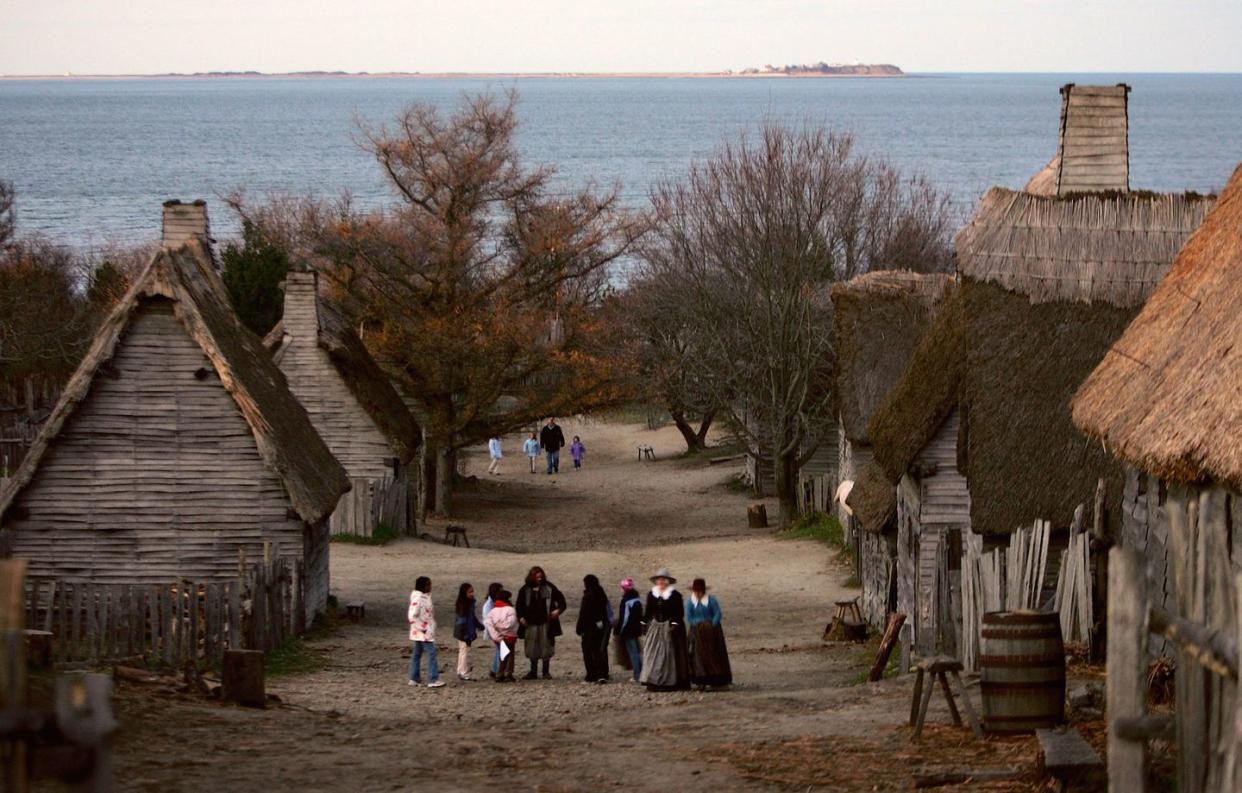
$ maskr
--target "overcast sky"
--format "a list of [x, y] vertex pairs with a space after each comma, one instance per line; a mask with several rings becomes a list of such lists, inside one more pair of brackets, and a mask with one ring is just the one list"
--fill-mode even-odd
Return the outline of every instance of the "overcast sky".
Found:
[[271, 72], [300, 70], [528, 72], [549, 71], [712, 71], [770, 63], [835, 62], [889, 62], [911, 71], [1242, 71], [1242, 0], [199, 0], [0, 0], [0, 74], [98, 74], [247, 70]]

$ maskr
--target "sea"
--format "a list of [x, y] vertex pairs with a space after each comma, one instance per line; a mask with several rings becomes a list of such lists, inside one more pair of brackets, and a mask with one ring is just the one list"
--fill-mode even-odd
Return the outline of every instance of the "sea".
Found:
[[1019, 188], [1056, 153], [1061, 86], [1068, 82], [1130, 85], [1131, 187], [1164, 191], [1218, 191], [1242, 157], [1242, 74], [922, 74], [893, 79], [646, 77], [433, 78], [429, 77], [205, 77], [134, 79], [0, 79], [0, 177], [16, 185], [19, 229], [83, 250], [150, 241], [158, 235], [162, 200], [206, 198], [217, 238], [236, 235], [238, 224], [220, 198], [240, 188], [253, 198], [278, 193], [333, 197], [347, 191], [363, 207], [381, 207], [397, 201], [371, 158], [358, 144], [359, 126], [389, 123], [410, 103], [427, 102], [450, 109], [467, 94], [517, 92], [520, 150], [527, 163], [554, 166], [557, 190], [570, 191], [585, 185], [618, 186], [625, 204], [642, 208], [654, 183], [681, 178], [695, 160], [708, 157], [721, 144], [773, 121], [813, 124], [854, 135], [862, 152], [928, 178], [950, 196], [955, 212], [964, 220], [982, 194], [993, 184]]

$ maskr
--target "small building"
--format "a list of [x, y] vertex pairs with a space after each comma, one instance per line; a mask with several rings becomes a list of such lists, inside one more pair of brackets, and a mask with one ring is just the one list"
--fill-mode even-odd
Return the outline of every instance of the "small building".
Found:
[[[1242, 169], [1240, 165], [1199, 229], [1186, 241], [1170, 271], [1073, 398], [1073, 421], [1095, 442], [1128, 467], [1121, 501], [1121, 527], [1113, 536], [1114, 546], [1147, 563], [1146, 602], [1136, 609], [1145, 635], [1149, 604], [1203, 629], [1203, 636], [1224, 638], [1236, 648], [1238, 641], [1238, 582], [1242, 580], [1242, 443], [1237, 432], [1242, 425], [1242, 249]], [[1179, 790], [1238, 790], [1242, 784], [1242, 759], [1235, 756], [1240, 746], [1236, 657], [1232, 678], [1206, 673], [1203, 658], [1215, 645], [1201, 637], [1177, 654], [1175, 685]], [[1139, 647], [1121, 645], [1136, 638], [1109, 633], [1109, 666], [1126, 656], [1146, 670], [1147, 659]], [[1109, 592], [1138, 592], [1135, 582], [1109, 579]], [[1142, 709], [1147, 686], [1133, 704]], [[1137, 772], [1142, 770], [1142, 752], [1136, 756]], [[1110, 767], [1114, 755], [1110, 737]]]
[[895, 553], [894, 538], [888, 533], [859, 531], [858, 522], [844, 505], [832, 500], [839, 483], [854, 482], [862, 470], [871, 462], [872, 450], [868, 427], [871, 417], [902, 374], [950, 288], [952, 277], [945, 274], [920, 274], [907, 271], [886, 270], [869, 273], [835, 285], [832, 290], [835, 359], [834, 398], [837, 406], [839, 434], [832, 448], [839, 455], [829, 483], [824, 486], [854, 548], [858, 565], [857, 574], [863, 586], [862, 608], [865, 619], [879, 627], [896, 605], [891, 590]]
[[340, 312], [320, 291], [316, 272], [291, 270], [286, 276], [283, 318], [264, 339], [293, 394], [306, 410], [316, 430], [350, 476], [352, 487], [330, 519], [331, 532], [369, 535], [376, 524], [382, 522], [403, 535], [414, 529], [414, 491], [418, 472], [409, 470], [421, 443], [421, 428], [393, 385]]
[[[965, 531], [980, 536], [987, 547], [1005, 546], [1012, 531], [1046, 519], [1057, 529], [1069, 528], [1077, 505], [1092, 502], [1098, 480], [1104, 477], [1109, 493], [1121, 493], [1124, 475], [1120, 465], [1097, 444], [1084, 439], [1071, 422], [1069, 404], [1080, 383], [1103, 358], [1172, 263], [1174, 256], [1211, 207], [1210, 197], [1127, 192], [1128, 169], [1121, 169], [1095, 193], [1076, 192], [1077, 182], [1063, 182], [1058, 193], [1041, 195], [993, 187], [955, 240], [958, 283], [900, 379], [868, 426], [876, 463], [863, 472], [848, 500], [866, 529], [882, 532], [896, 516], [898, 556], [898, 609], [909, 616], [907, 638], [918, 652], [955, 651], [961, 637], [959, 571]], [[1075, 109], [1124, 120], [1124, 97], [1113, 97], [1103, 111], [1071, 101], [1085, 86], [1063, 90], [1062, 153], [1072, 149], [1068, 131], [1076, 128]], [[1126, 152], [1124, 136], [1113, 136], [1116, 152]], [[1055, 554], [1049, 554], [1050, 575], [1056, 576]]]
[[261, 560], [265, 550], [302, 564], [303, 599], [309, 618], [326, 607], [329, 585], [327, 518], [350, 483], [258, 339], [237, 320], [209, 251], [204, 228], [159, 250], [101, 328], [23, 462], [0, 494], [0, 525], [8, 532], [12, 554], [27, 560], [31, 576], [119, 584], [165, 583], [185, 577], [200, 581], [236, 579], [241, 555]]

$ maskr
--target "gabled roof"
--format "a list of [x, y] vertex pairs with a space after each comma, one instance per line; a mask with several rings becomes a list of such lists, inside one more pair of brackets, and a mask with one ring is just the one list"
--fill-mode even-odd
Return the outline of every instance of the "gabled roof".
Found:
[[261, 458], [282, 481], [292, 507], [303, 521], [315, 523], [333, 511], [341, 495], [350, 489], [348, 477], [310, 423], [307, 413], [288, 390], [285, 380], [258, 339], [238, 321], [202, 241], [192, 238], [176, 249], [165, 248], [157, 252], [126, 295], [100, 327], [91, 346], [29, 452], [0, 497], [0, 517], [9, 508], [18, 494], [32, 481], [43, 458], [80, 403], [90, 398], [91, 383], [113, 356], [129, 324], [145, 298], [161, 297], [173, 301], [175, 314], [207, 357], [253, 433]]
[[[421, 427], [388, 378], [365, 347], [362, 341], [337, 308], [316, 290], [318, 329], [317, 343], [327, 354], [348, 388], [390, 444], [404, 465], [413, 458], [421, 441]], [[277, 357], [285, 341], [283, 319], [265, 336], [264, 345]], [[309, 274], [290, 273], [288, 277], [296, 277]]]
[[908, 271], [884, 270], [865, 274], [832, 286], [834, 312], [836, 369], [835, 388], [843, 430], [852, 443], [868, 443], [867, 425], [875, 411], [905, 370], [906, 365], [943, 301], [952, 281], [948, 274], [921, 274]]
[[1057, 300], [1089, 302], [1104, 301], [1120, 307], [1139, 306], [1167, 271], [1178, 250], [1212, 207], [1211, 197], [1140, 193], [1081, 195], [1065, 198], [1042, 196], [995, 187], [986, 193], [973, 217], [955, 236], [958, 273], [1021, 293], [1037, 303]]
[[1180, 251], [1170, 271], [1135, 318], [1079, 390], [1072, 403], [1075, 425], [1106, 444], [1112, 453], [1145, 471], [1181, 483], [1208, 477], [1242, 487], [1242, 343], [1242, 192], [1242, 165], [1234, 173], [1211, 213]]

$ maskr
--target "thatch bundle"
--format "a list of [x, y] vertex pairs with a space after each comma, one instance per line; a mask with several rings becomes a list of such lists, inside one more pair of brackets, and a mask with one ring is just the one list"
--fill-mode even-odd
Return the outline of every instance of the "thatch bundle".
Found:
[[846, 437], [853, 443], [866, 443], [868, 422], [891, 388], [900, 378], [914, 350], [925, 333], [952, 283], [951, 277], [944, 274], [922, 274], [906, 271], [875, 271], [836, 285], [831, 289], [834, 312], [836, 367], [836, 392], [842, 425]]
[[1164, 274], [1184, 241], [1211, 208], [1212, 199], [1191, 195], [1117, 194], [1075, 196], [1066, 198], [1038, 196], [997, 187], [987, 192], [973, 218], [955, 237], [959, 273], [981, 281], [990, 281], [1029, 297], [1032, 302], [1066, 301], [1107, 302], [1117, 306], [1138, 306]]
[[1108, 445], [1110, 451], [1143, 470], [1169, 480], [1187, 482], [1207, 477], [1236, 486], [1242, 485], [1242, 443], [1236, 431], [1242, 424], [1242, 329], [1242, 170], [1239, 166], [1208, 217], [1181, 250], [1171, 270], [1118, 341], [1080, 389], [1073, 403], [1073, 419], [1081, 429]]

